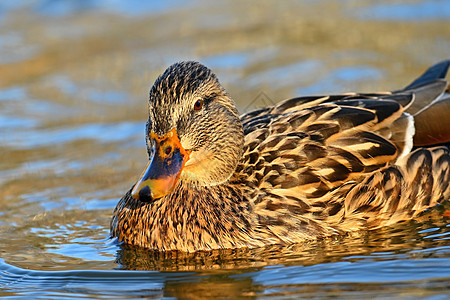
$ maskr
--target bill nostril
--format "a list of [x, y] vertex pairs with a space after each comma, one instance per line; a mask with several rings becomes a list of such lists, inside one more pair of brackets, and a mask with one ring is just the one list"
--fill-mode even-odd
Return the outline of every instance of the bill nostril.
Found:
[[150, 188], [148, 186], [144, 186], [139, 192], [139, 200], [143, 202], [151, 202], [152, 200]]
[[172, 145], [171, 147], [170, 145], [166, 147], [165, 151], [164, 151], [166, 155], [169, 155], [172, 151]]

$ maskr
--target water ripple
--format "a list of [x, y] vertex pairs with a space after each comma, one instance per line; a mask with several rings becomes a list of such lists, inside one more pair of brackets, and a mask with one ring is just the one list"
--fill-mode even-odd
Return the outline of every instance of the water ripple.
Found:
[[14, 132], [5, 133], [0, 141], [2, 146], [8, 146], [17, 149], [30, 149], [61, 144], [83, 139], [89, 139], [96, 140], [100, 142], [109, 142], [122, 141], [137, 138], [142, 138], [145, 124], [141, 122], [119, 122], [121, 123], [101, 124], [88, 124], [70, 127], [44, 130], [30, 130], [19, 135]]
[[[350, 262], [346, 261], [308, 266], [296, 266], [277, 268], [269, 268], [253, 274], [247, 274], [244, 276], [251, 276], [257, 283], [265, 285], [287, 285], [305, 283], [337, 283], [341, 282], [364, 283], [376, 282], [380, 283], [385, 282], [396, 282], [407, 281], [445, 279], [450, 278], [450, 264], [449, 259], [431, 258], [429, 259], [407, 260], [399, 259], [395, 261], [381, 261], [367, 260], [356, 262]], [[436, 273], [436, 268], [443, 270], [439, 273]]]
[[43, 298], [58, 295], [62, 292], [86, 297], [88, 293], [89, 295], [115, 296], [153, 296], [160, 295], [166, 281], [182, 279], [183, 280], [192, 280], [191, 273], [181, 273], [175, 274], [152, 271], [121, 271], [117, 270], [109, 271], [94, 270], [74, 271], [48, 271], [26, 270], [5, 263], [4, 260], [0, 259], [0, 286], [3, 291], [14, 291], [15, 295], [27, 296], [31, 296], [35, 298]]

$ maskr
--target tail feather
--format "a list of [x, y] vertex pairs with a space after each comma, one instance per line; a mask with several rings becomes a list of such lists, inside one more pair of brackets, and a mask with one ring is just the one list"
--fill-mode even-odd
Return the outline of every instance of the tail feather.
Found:
[[427, 146], [447, 143], [450, 142], [450, 94], [448, 91], [448, 83], [445, 79], [447, 72], [450, 67], [450, 59], [439, 63], [431, 67], [404, 89], [393, 93], [398, 95], [411, 93], [414, 97], [414, 100], [405, 111], [414, 117], [414, 124], [415, 130], [414, 139], [414, 146]]
[[446, 60], [436, 64], [425, 71], [420, 77], [415, 80], [409, 85], [402, 90], [411, 90], [419, 87], [425, 85], [429, 84], [433, 82], [437, 79], [442, 79], [446, 77], [447, 71], [449, 69], [450, 65], [450, 60]]

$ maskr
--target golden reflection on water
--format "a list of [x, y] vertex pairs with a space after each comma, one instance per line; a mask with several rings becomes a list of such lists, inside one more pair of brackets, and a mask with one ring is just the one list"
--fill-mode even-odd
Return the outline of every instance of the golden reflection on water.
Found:
[[[213, 69], [242, 111], [259, 106], [254, 100], [263, 95], [265, 101], [273, 102], [304, 94], [337, 93], [347, 91], [374, 91], [398, 89], [408, 84], [433, 63], [450, 57], [450, 23], [446, 18], [404, 19], [379, 19], [366, 17], [380, 1], [267, 1], [255, 3], [232, 0], [214, 4], [205, 1], [180, 3], [159, 13], [128, 14], [104, 9], [75, 12], [62, 16], [45, 16], [26, 6], [3, 14], [0, 36], [16, 43], [9, 50], [0, 45], [0, 154], [0, 216], [1, 256], [6, 262], [25, 268], [48, 270], [103, 269], [117, 268], [143, 270], [217, 272], [226, 271], [247, 272], [275, 265], [313, 265], [367, 256], [376, 259], [371, 253], [387, 252], [391, 254], [404, 253], [410, 259], [414, 249], [448, 246], [448, 239], [428, 239], [421, 230], [437, 227], [445, 236], [448, 220], [438, 208], [422, 219], [370, 233], [291, 246], [279, 246], [250, 250], [227, 250], [193, 254], [157, 253], [126, 246], [118, 246], [108, 240], [109, 220], [116, 202], [134, 183], [147, 160], [144, 135], [149, 87], [160, 73], [173, 62], [189, 59], [199, 60]], [[251, 296], [255, 287], [247, 280], [209, 282], [206, 278], [198, 288], [216, 295], [220, 291], [245, 291]], [[168, 283], [166, 289], [175, 293], [175, 288], [183, 291], [181, 284]]]

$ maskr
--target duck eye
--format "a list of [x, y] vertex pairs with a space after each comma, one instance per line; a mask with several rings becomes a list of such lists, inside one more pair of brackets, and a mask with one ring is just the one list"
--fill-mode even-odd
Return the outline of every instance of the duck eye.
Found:
[[202, 108], [203, 104], [203, 100], [199, 100], [201, 99], [197, 100], [194, 104], [194, 110], [200, 110]]

